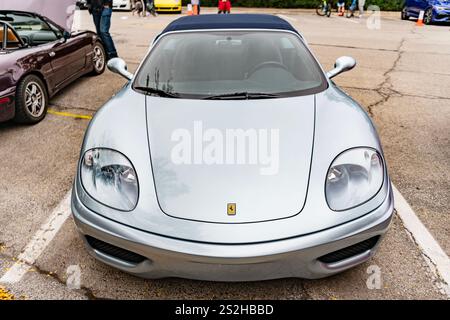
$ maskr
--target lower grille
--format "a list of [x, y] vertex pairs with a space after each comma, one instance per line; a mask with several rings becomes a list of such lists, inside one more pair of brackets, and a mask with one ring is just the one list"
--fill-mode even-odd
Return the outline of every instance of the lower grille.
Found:
[[328, 254], [317, 259], [324, 263], [332, 263], [340, 261], [362, 253], [373, 248], [378, 242], [380, 236], [376, 236], [356, 244], [339, 250]]
[[117, 247], [97, 239], [90, 236], [86, 236], [87, 241], [91, 247], [101, 252], [119, 259], [122, 260], [133, 263], [139, 263], [143, 262], [146, 258], [140, 255], [122, 248]]

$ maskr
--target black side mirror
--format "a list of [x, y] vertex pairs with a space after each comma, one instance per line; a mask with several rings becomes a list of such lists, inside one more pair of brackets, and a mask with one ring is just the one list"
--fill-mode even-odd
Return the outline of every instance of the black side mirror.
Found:
[[29, 41], [27, 37], [21, 37], [21, 39], [23, 43], [24, 47], [28, 47], [29, 45]]
[[67, 31], [64, 31], [63, 33], [63, 37], [66, 41], [67, 40], [71, 37], [71, 33]]

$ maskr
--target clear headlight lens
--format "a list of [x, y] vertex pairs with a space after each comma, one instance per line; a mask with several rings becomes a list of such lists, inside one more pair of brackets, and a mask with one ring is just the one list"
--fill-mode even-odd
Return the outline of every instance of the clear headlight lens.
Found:
[[84, 188], [91, 197], [105, 205], [123, 211], [130, 211], [134, 209], [138, 201], [139, 187], [136, 173], [130, 161], [123, 155], [115, 150], [98, 148], [89, 150], [84, 154], [81, 165], [81, 181]]
[[327, 201], [330, 208], [335, 211], [340, 211], [352, 208], [362, 204], [370, 199], [377, 194], [382, 185], [384, 177], [384, 168], [381, 156], [375, 150], [367, 148], [357, 148], [343, 152], [335, 159], [330, 168], [327, 175], [325, 188]]

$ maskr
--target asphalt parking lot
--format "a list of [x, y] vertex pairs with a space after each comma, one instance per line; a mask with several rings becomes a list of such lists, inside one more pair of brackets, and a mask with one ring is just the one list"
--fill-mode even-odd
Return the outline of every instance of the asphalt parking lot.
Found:
[[[393, 182], [419, 218], [446, 254], [450, 255], [450, 61], [450, 25], [417, 27], [414, 21], [401, 21], [399, 13], [382, 13], [379, 29], [369, 28], [366, 19], [346, 19], [334, 15], [330, 18], [319, 17], [311, 10], [268, 10], [234, 9], [235, 12], [263, 12], [281, 15], [301, 31], [324, 68], [330, 70], [336, 58], [343, 55], [353, 56], [359, 63], [354, 70], [336, 78], [337, 83], [369, 111], [379, 132]], [[363, 265], [333, 277], [320, 280], [287, 279], [252, 283], [217, 283], [177, 279], [145, 280], [133, 277], [96, 261], [88, 255], [70, 217], [21, 280], [15, 284], [0, 285], [0, 298], [6, 290], [17, 299], [238, 299], [450, 299], [450, 292], [445, 292], [445, 283], [405, 226], [403, 221], [396, 214], [391, 228], [375, 257]], [[0, 124], [0, 153], [2, 160], [0, 172], [0, 278], [14, 265], [19, 255], [71, 188], [83, 136], [89, 120], [75, 115], [92, 116], [126, 81], [107, 70], [101, 77], [83, 77], [51, 100], [51, 112], [43, 122], [31, 127], [8, 123]], [[112, 34], [121, 57], [126, 60], [131, 71], [135, 70], [153, 39], [176, 15], [160, 15], [156, 18], [138, 18], [127, 12], [116, 12], [113, 17]], [[81, 269], [81, 290], [67, 287], [68, 268], [74, 265]], [[94, 29], [90, 18], [85, 10], [81, 14], [81, 28]], [[380, 270], [381, 286], [374, 288], [370, 283], [373, 270]], [[215, 11], [206, 7], [203, 12]]]

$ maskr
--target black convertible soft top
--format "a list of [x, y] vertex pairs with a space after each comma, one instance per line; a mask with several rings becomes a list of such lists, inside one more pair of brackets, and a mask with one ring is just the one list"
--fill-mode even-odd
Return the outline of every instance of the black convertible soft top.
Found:
[[287, 21], [277, 16], [265, 14], [226, 14], [222, 15], [218, 14], [205, 14], [207, 15], [187, 16], [178, 19], [169, 24], [157, 38], [166, 33], [174, 31], [196, 30], [217, 29], [269, 29], [286, 30], [294, 32], [298, 34], [298, 31]]

